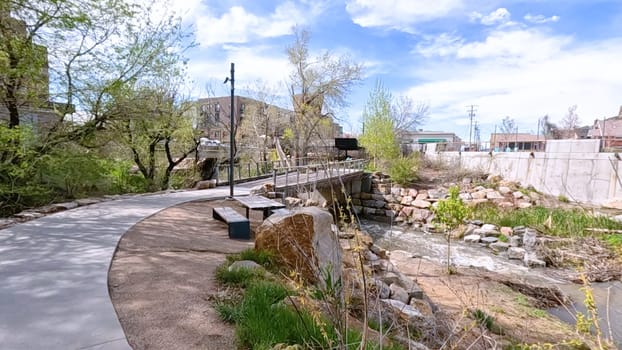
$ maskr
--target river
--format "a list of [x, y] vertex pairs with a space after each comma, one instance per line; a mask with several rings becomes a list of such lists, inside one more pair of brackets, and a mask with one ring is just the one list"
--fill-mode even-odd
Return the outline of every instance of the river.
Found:
[[[564, 321], [573, 324], [576, 311], [586, 312], [582, 302], [585, 297], [580, 285], [566, 282], [557, 278], [551, 269], [530, 269], [524, 266], [521, 261], [511, 260], [493, 254], [487, 249], [475, 244], [466, 244], [460, 240], [453, 240], [451, 246], [451, 261], [453, 265], [460, 267], [479, 267], [502, 274], [513, 275], [518, 275], [535, 283], [552, 283], [558, 285], [561, 290], [573, 300], [573, 304], [566, 307], [561, 307], [549, 310], [550, 313]], [[446, 263], [447, 255], [447, 242], [443, 235], [428, 233], [406, 227], [396, 226], [370, 221], [363, 220], [360, 227], [372, 236], [376, 244], [388, 250], [404, 250], [426, 259], [440, 263]], [[599, 312], [600, 324], [605, 338], [611, 334], [618, 347], [622, 347], [622, 282], [617, 281], [605, 283], [592, 283], [593, 292]]]

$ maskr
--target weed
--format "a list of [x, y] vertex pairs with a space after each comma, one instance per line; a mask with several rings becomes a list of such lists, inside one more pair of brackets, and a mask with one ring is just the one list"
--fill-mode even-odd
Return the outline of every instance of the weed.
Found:
[[568, 198], [567, 197], [563, 195], [560, 195], [557, 197], [558, 201], [565, 203], [569, 203], [570, 202]]
[[476, 309], [471, 312], [471, 316], [477, 321], [479, 325], [489, 330], [492, 330], [494, 325], [494, 318], [482, 310], [480, 309]]
[[499, 237], [498, 235], [498, 240], [505, 243], [509, 242], [509, 238], [508, 237], [504, 235], [500, 235]]

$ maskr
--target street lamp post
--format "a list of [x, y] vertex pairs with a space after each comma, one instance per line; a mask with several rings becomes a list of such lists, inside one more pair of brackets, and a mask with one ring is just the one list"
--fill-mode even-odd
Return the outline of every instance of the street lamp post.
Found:
[[234, 125], [235, 121], [234, 117], [235, 113], [234, 104], [234, 67], [234, 63], [231, 63], [230, 77], [226, 78], [224, 83], [230, 82], [231, 87], [230, 106], [230, 146], [229, 169], [229, 177], [230, 197], [233, 198], [234, 196], [234, 141], [235, 143], [234, 134]]

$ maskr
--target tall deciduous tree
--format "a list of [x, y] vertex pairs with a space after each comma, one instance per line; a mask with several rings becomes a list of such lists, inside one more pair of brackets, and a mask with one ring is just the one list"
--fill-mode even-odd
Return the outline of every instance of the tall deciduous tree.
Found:
[[517, 128], [516, 121], [508, 116], [507, 115], [504, 119], [503, 117], [501, 128], [500, 126], [501, 133], [508, 134], [512, 134], [517, 132]]
[[269, 154], [274, 142], [274, 137], [278, 137], [285, 127], [289, 125], [290, 114], [286, 113], [285, 109], [278, 108], [277, 105], [279, 98], [277, 94], [277, 88], [266, 84], [265, 82], [257, 81], [253, 87], [249, 88], [247, 94], [255, 101], [252, 103], [246, 103], [244, 111], [244, 118], [242, 119], [239, 134], [240, 142], [246, 149], [259, 150], [259, 159], [264, 162], [269, 159]]
[[195, 152], [199, 144], [198, 135], [192, 125], [192, 119], [186, 112], [192, 108], [192, 103], [180, 97], [178, 86], [164, 82], [160, 82], [149, 86], [129, 85], [122, 89], [118, 89], [108, 102], [105, 108], [109, 118], [106, 126], [117, 136], [117, 140], [130, 150], [133, 159], [137, 167], [149, 184], [150, 189], [165, 189], [169, 187], [170, 177], [173, 169], [189, 156]]
[[570, 138], [574, 137], [575, 133], [575, 129], [579, 126], [579, 117], [577, 113], [577, 105], [573, 105], [568, 108], [567, 113], [561, 121], [560, 123], [562, 130], [561, 130], [563, 138]]
[[310, 37], [308, 31], [296, 29], [294, 43], [287, 48], [288, 59], [293, 69], [290, 75], [289, 86], [290, 94], [294, 107], [294, 115], [291, 125], [292, 142], [294, 153], [297, 158], [304, 156], [309, 152], [313, 139], [322, 139], [321, 133], [322, 121], [333, 116], [336, 109], [347, 105], [346, 97], [352, 87], [361, 80], [362, 70], [362, 65], [355, 62], [346, 56], [336, 56], [328, 52], [324, 52], [317, 56], [312, 56], [309, 47]]
[[381, 82], [377, 82], [367, 101], [363, 116], [364, 132], [359, 138], [361, 145], [365, 148], [372, 159], [372, 166], [376, 169], [384, 165], [380, 162], [396, 159], [399, 155], [399, 147], [394, 130], [395, 128], [395, 122], [391, 114], [391, 106], [392, 96], [390, 92], [384, 88]]
[[[22, 120], [21, 107], [36, 104], [49, 105], [49, 100], [62, 101], [53, 105], [58, 118], [49, 124], [48, 132], [44, 138], [41, 152], [65, 141], [85, 141], [105, 123], [107, 117], [102, 108], [114, 88], [132, 81], [144, 80], [155, 76], [177, 64], [188, 33], [180, 26], [180, 19], [165, 15], [160, 19], [152, 20], [150, 10], [152, 3], [141, 6], [126, 0], [41, 0], [37, 1], [15, 0], [4, 0], [0, 6], [0, 14], [3, 18], [0, 25], [0, 55], [5, 57], [0, 65], [0, 99], [10, 113], [9, 127], [18, 126]], [[70, 125], [64, 118], [76, 109], [80, 110], [83, 123]], [[51, 84], [32, 88], [33, 82], [41, 82], [49, 77]]]
[[420, 102], [415, 102], [410, 96], [400, 96], [391, 100], [391, 113], [394, 124], [394, 128], [397, 135], [399, 138], [409, 131], [415, 131], [417, 127], [423, 124], [427, 120], [429, 112], [429, 107], [426, 103]]

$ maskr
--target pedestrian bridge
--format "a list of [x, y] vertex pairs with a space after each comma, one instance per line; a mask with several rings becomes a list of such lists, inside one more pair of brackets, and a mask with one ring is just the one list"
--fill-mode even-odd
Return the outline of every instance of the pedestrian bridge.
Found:
[[[267, 173], [262, 176], [244, 178], [238, 177], [235, 181], [238, 187], [250, 187], [262, 184], [272, 184], [275, 192], [281, 193], [285, 196], [295, 196], [296, 194], [312, 192], [316, 190], [320, 190], [333, 189], [340, 192], [344, 187], [347, 194], [360, 191], [361, 181], [363, 177], [366, 160], [356, 159], [358, 160], [350, 160], [331, 162], [314, 162], [303, 165], [281, 166], [276, 166], [271, 169], [271, 173]], [[219, 181], [218, 186], [228, 183], [223, 181]], [[243, 164], [240, 168], [244, 168]], [[252, 175], [252, 172], [247, 172]]]

